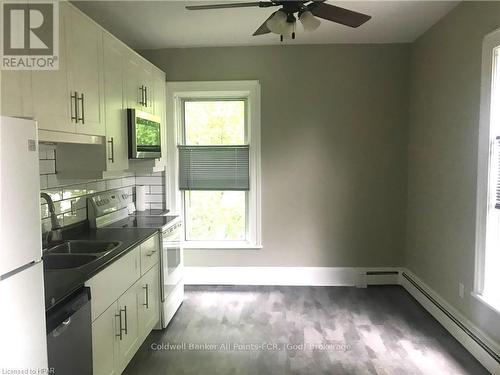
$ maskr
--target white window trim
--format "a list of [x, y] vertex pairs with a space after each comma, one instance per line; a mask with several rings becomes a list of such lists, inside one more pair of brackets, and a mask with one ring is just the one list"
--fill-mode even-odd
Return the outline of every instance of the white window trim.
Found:
[[181, 142], [183, 122], [181, 116], [181, 109], [182, 101], [191, 98], [232, 98], [236, 97], [247, 98], [248, 114], [248, 132], [247, 139], [250, 145], [250, 191], [248, 205], [248, 241], [239, 243], [231, 241], [223, 242], [201, 242], [193, 241], [185, 243], [184, 247], [188, 249], [262, 249], [261, 217], [261, 141], [260, 120], [261, 116], [260, 99], [260, 83], [256, 81], [202, 81], [198, 82], [167, 82], [167, 205], [173, 213], [183, 216], [184, 212], [182, 198], [178, 183], [178, 156], [177, 147]]
[[476, 223], [475, 264], [474, 287], [472, 294], [476, 298], [494, 311], [498, 313], [500, 306], [496, 305], [495, 301], [490, 301], [484, 294], [485, 264], [485, 257], [487, 245], [487, 236], [489, 193], [491, 158], [492, 158], [493, 142], [490, 121], [491, 123], [491, 104], [493, 84], [494, 63], [494, 50], [500, 46], [500, 28], [485, 37], [483, 42], [482, 65], [481, 92], [480, 114], [478, 144], [478, 165], [476, 199]]

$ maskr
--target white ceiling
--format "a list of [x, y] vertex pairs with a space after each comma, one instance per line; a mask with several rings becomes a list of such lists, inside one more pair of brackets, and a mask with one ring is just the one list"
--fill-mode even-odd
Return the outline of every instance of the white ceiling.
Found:
[[[187, 3], [191, 5], [224, 2], [224, 1], [82, 1], [74, 2], [77, 6], [116, 36], [135, 49], [153, 49], [175, 47], [228, 46], [269, 45], [280, 44], [279, 37], [273, 34], [253, 37], [252, 34], [276, 8], [244, 8], [217, 10], [189, 11], [184, 8]], [[453, 1], [330, 1], [328, 3], [371, 15], [372, 19], [358, 29], [354, 29], [324, 20], [318, 30], [307, 34], [298, 26], [297, 40], [293, 41], [285, 41], [289, 44], [369, 43], [397, 43], [412, 42], [450, 11], [459, 2]]]

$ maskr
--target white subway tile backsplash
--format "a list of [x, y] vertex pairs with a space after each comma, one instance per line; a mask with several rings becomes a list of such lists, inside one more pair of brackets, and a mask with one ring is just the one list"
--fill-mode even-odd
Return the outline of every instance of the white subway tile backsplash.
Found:
[[150, 203], [150, 209], [156, 209], [163, 210], [164, 208], [164, 204], [162, 203]]
[[146, 195], [145, 198], [145, 202], [148, 203], [161, 203], [165, 200], [164, 199], [163, 195]]
[[106, 182], [104, 181], [95, 181], [93, 182], [87, 183], [87, 194], [92, 194], [98, 192], [105, 191], [106, 189]]
[[75, 185], [69, 186], [64, 188], [63, 193], [63, 199], [67, 199], [82, 196], [87, 194], [87, 190], [86, 189], [87, 185], [85, 184], [78, 184], [80, 185]]
[[163, 185], [155, 185], [150, 187], [150, 194], [157, 194], [155, 195], [162, 194], [160, 195], [164, 194], [164, 189]]
[[117, 189], [122, 187], [122, 179], [120, 178], [121, 179], [106, 180], [106, 190], [108, 190]]
[[87, 204], [87, 196], [83, 196], [75, 199], [72, 199], [74, 209], [80, 209], [85, 208], [86, 210]]
[[40, 175], [44, 175], [52, 174], [56, 173], [55, 162], [55, 160], [39, 160]]
[[87, 219], [87, 214], [86, 209], [79, 209], [74, 212], [64, 213], [63, 225], [66, 226], [77, 223], [83, 221]]
[[[140, 185], [146, 186], [146, 207], [154, 209], [165, 209], [165, 172], [145, 173], [124, 172], [120, 174], [108, 175], [106, 179], [98, 180], [72, 179], [60, 179], [56, 173], [56, 163], [55, 158], [57, 150], [55, 145], [39, 144], [40, 190], [50, 195], [54, 203], [56, 214], [61, 225], [66, 226], [87, 220], [87, 197], [96, 193], [114, 189], [120, 189], [129, 196], [126, 199], [127, 203], [133, 203], [135, 199], [135, 186]], [[47, 205], [42, 199], [41, 210], [41, 225], [44, 232], [50, 230], [51, 224]]]
[[163, 180], [161, 176], [157, 176], [151, 177], [153, 176], [146, 177], [142, 176], [140, 177], [136, 177], [136, 185], [163, 185]]
[[45, 218], [49, 217], [49, 213], [48, 206], [47, 204], [41, 204], [40, 213], [41, 211], [41, 218]]
[[57, 214], [61, 214], [72, 211], [71, 210], [71, 200], [61, 200], [63, 201], [55, 202], [54, 205], [56, 213]]
[[131, 177], [126, 177], [122, 178], [122, 186], [126, 187], [127, 186], [135, 186], [135, 176]]

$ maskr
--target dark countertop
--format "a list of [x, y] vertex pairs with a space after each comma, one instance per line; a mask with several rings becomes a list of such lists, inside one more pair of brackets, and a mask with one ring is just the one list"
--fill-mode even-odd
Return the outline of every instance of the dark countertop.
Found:
[[121, 241], [120, 245], [112, 251], [101, 258], [94, 261], [79, 268], [54, 270], [44, 270], [45, 302], [46, 312], [73, 292], [83, 286], [85, 282], [141, 243], [158, 232], [157, 229], [125, 228], [95, 229], [79, 226], [77, 229], [63, 232], [63, 240], [81, 240], [104, 241], [114, 242]]

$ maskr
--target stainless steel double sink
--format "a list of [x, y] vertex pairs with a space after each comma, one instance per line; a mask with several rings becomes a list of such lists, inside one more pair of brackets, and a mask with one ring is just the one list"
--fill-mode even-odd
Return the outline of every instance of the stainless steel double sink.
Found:
[[73, 241], [65, 241], [49, 248], [44, 251], [43, 260], [44, 268], [48, 270], [72, 269], [82, 267], [99, 259], [106, 255], [122, 244], [118, 241], [112, 242], [75, 240]]

